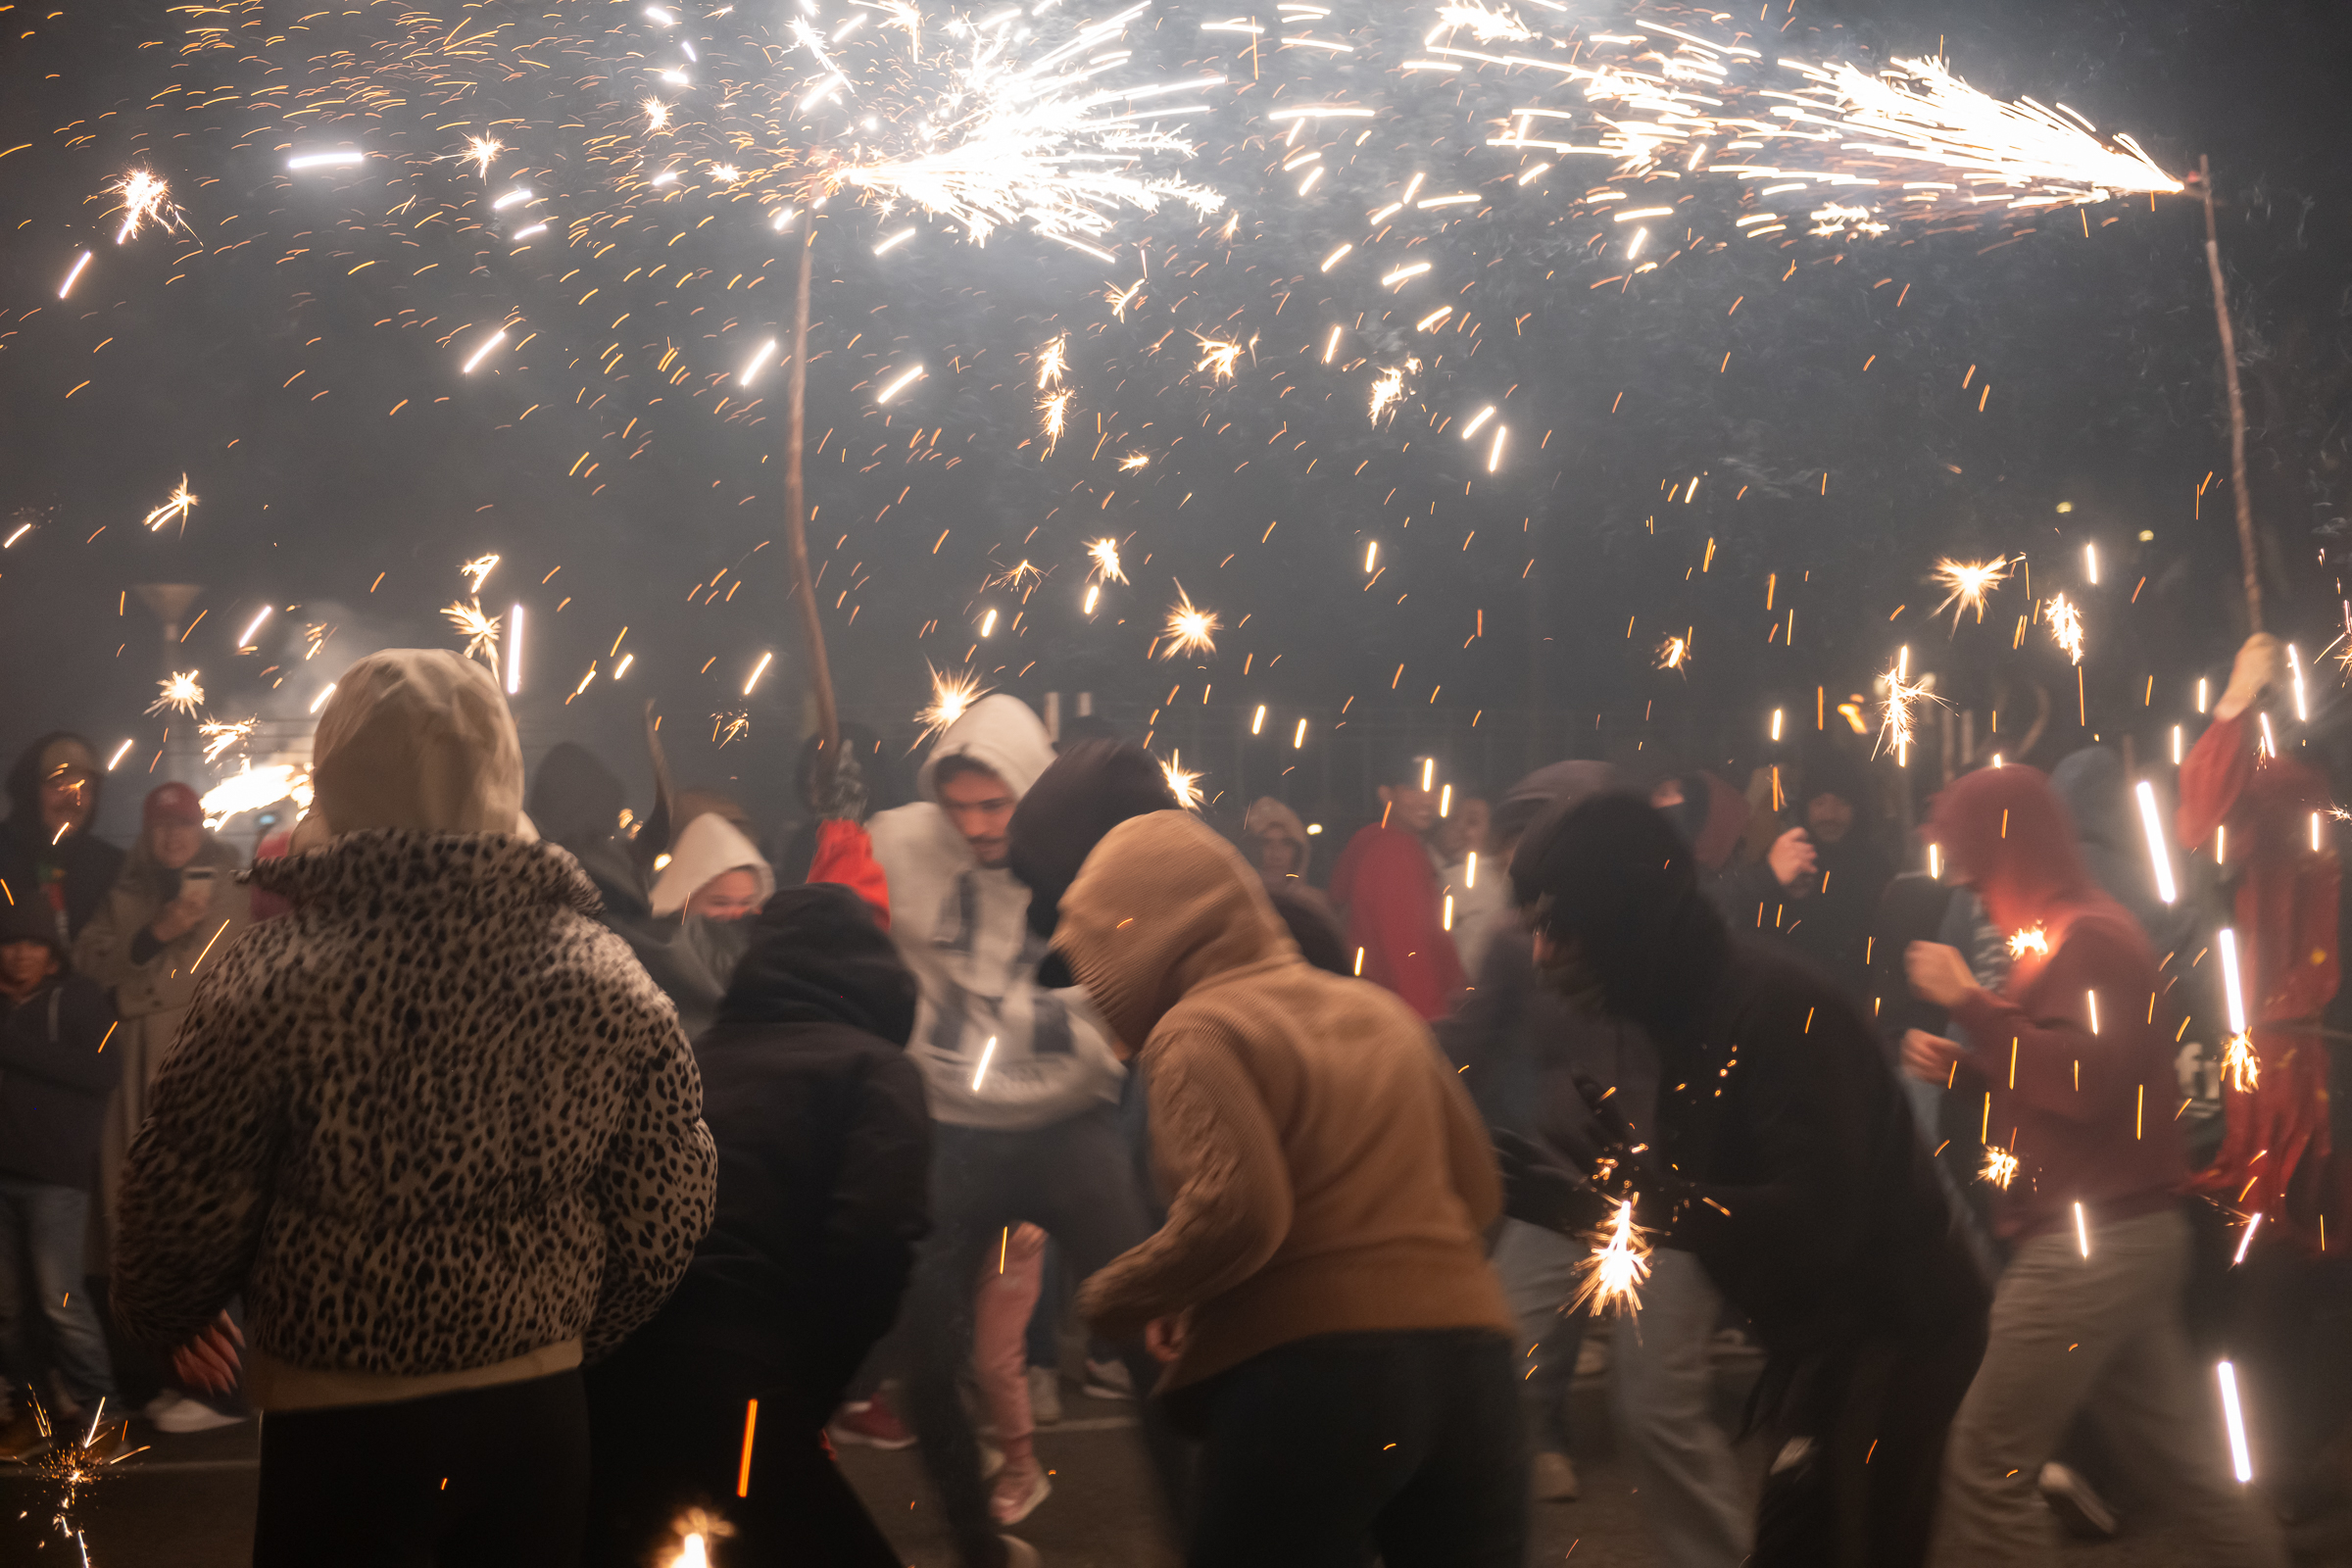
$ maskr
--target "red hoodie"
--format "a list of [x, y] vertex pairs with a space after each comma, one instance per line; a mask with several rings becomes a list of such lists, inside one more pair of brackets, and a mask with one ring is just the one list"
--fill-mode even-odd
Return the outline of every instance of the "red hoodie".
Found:
[[1397, 994], [1427, 1021], [1445, 1016], [1466, 984], [1455, 948], [1442, 921], [1443, 895], [1431, 858], [1418, 835], [1373, 823], [1355, 833], [1335, 868], [1330, 895], [1346, 907], [1348, 948], [1362, 955], [1360, 975]]
[[2073, 1228], [2076, 1201], [2095, 1227], [2169, 1207], [2187, 1175], [2180, 1129], [2170, 1009], [2152, 951], [2134, 919], [2095, 883], [2080, 857], [2064, 808], [2039, 770], [2009, 765], [1969, 774], [1936, 796], [1929, 831], [2005, 932], [2040, 932], [2047, 955], [2029, 948], [2017, 956], [2000, 997], [1975, 989], [1950, 1013], [1971, 1040], [1966, 1063], [1984, 1082], [1986, 1143], [2014, 1153], [2018, 1170], [1995, 1205], [1995, 1230], [2013, 1241]]

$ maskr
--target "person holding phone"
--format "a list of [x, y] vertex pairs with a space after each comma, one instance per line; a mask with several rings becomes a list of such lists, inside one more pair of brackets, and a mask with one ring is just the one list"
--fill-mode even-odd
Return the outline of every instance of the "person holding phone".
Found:
[[[170, 782], [151, 790], [142, 808], [142, 831], [105, 904], [82, 931], [74, 948], [74, 969], [109, 990], [120, 1024], [108, 1053], [122, 1054], [120, 1075], [101, 1129], [97, 1181], [104, 1223], [92, 1273], [109, 1275], [123, 1160], [148, 1111], [148, 1092], [187, 1010], [199, 979], [213, 968], [253, 919], [249, 890], [237, 880], [238, 855], [206, 829], [198, 795], [185, 783]], [[167, 1387], [147, 1404], [144, 1413], [166, 1432], [201, 1431], [246, 1418], [235, 1400], [206, 1404]], [[150, 1389], [162, 1369], [149, 1368]]]

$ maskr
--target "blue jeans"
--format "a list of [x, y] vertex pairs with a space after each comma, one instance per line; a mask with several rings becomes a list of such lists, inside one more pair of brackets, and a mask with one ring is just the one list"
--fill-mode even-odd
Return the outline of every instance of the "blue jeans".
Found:
[[11, 1385], [37, 1388], [36, 1369], [25, 1340], [33, 1302], [46, 1321], [49, 1357], [69, 1394], [85, 1406], [115, 1390], [106, 1345], [84, 1278], [84, 1244], [91, 1196], [85, 1191], [0, 1174], [0, 1367]]

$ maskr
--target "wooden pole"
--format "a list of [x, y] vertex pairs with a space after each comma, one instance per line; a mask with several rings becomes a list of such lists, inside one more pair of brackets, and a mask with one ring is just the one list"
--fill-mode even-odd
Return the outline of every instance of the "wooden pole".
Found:
[[821, 743], [812, 792], [820, 802], [828, 796], [840, 754], [840, 727], [827, 656], [808, 564], [806, 531], [807, 511], [804, 480], [805, 414], [813, 221], [805, 239], [799, 263], [786, 432], [785, 474], [786, 495], [785, 525], [795, 600], [798, 606]]
[[2231, 478], [2251, 633], [2264, 630], [2257, 555], [2245, 463], [2245, 420], [2232, 325], [2219, 252], [2215, 206], [2208, 160], [2200, 156], [2200, 178], [2207, 231], [2205, 251], [2221, 341], [2231, 434]]

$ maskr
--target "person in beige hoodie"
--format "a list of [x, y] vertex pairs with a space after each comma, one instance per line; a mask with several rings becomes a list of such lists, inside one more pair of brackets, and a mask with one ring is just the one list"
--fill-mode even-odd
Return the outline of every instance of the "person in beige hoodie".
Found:
[[1191, 1562], [1198, 1568], [1297, 1568], [1363, 1562], [1376, 1550], [1389, 1568], [1519, 1568], [1527, 1535], [1525, 1464], [1512, 1360], [1513, 1322], [1481, 1237], [1501, 1210], [1501, 1183], [1482, 1121], [1420, 1019], [1392, 993], [1303, 962], [1250, 866], [1217, 834], [1184, 811], [1160, 811], [1123, 821], [1100, 842], [1062, 901], [1054, 944], [1149, 1081], [1155, 1167], [1170, 1207], [1162, 1229], [1086, 1281], [1079, 1307], [1107, 1338], [1143, 1332], [1168, 1364], [1157, 1391], [1179, 1428], [1203, 1441]]
[[[620, 938], [595, 921], [595, 889], [567, 852], [540, 841], [521, 814], [522, 769], [513, 719], [487, 669], [443, 651], [385, 651], [359, 661], [341, 678], [316, 734], [316, 800], [286, 857], [262, 863], [250, 880], [292, 905], [206, 966], [130, 1154], [122, 1187], [113, 1298], [118, 1323], [208, 1394], [240, 1375], [262, 1420], [256, 1568], [333, 1562], [571, 1562], [580, 1551], [590, 1456], [580, 1370], [655, 1314], [712, 1217], [716, 1170], [696, 1063], [673, 1011]], [[220, 1308], [241, 1294], [252, 1347], [240, 1357]]]

